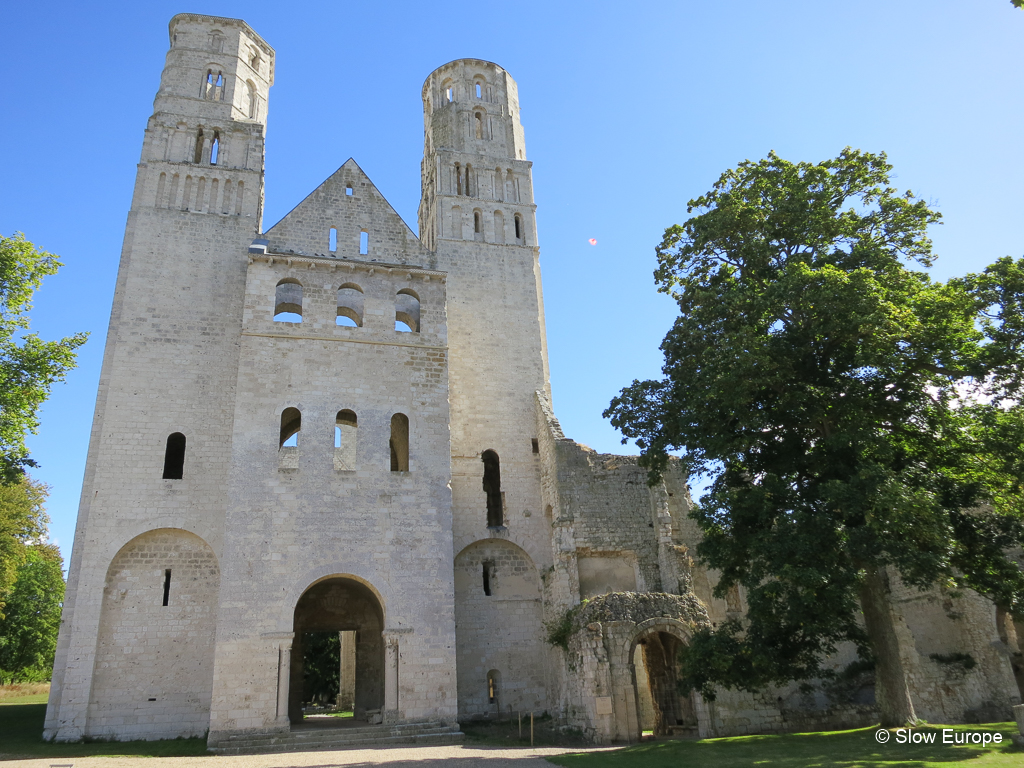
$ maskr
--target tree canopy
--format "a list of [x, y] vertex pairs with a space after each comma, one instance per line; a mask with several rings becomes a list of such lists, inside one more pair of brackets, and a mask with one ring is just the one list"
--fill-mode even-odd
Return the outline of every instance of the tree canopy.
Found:
[[658, 249], [657, 288], [677, 300], [681, 314], [664, 340], [663, 380], [635, 382], [614, 399], [604, 415], [639, 446], [655, 481], [674, 450], [689, 473], [709, 477], [711, 487], [692, 513], [704, 535], [696, 553], [705, 564], [722, 572], [717, 595], [740, 583], [747, 589], [749, 609], [744, 623], [732, 621], [695, 637], [683, 659], [687, 683], [712, 694], [715, 685], [750, 689], [828, 674], [821, 662], [848, 640], [876, 662], [876, 692], [884, 724], [915, 720], [888, 600], [891, 577], [921, 588], [974, 589], [1017, 614], [1024, 613], [1024, 572], [1010, 554], [1024, 542], [1024, 408], [1018, 405], [1024, 383], [1024, 261], [1003, 259], [979, 274], [939, 283], [921, 269], [933, 263], [927, 228], [941, 217], [913, 195], [890, 187], [887, 157], [849, 149], [819, 164], [787, 162], [776, 155], [726, 171], [709, 193], [689, 203], [690, 220], [668, 229]]
[[18, 569], [26, 561], [28, 545], [45, 540], [48, 520], [43, 506], [47, 493], [47, 486], [23, 476], [18, 482], [10, 485], [0, 484], [0, 620], [4, 615], [6, 599], [14, 585]]
[[43, 341], [36, 334], [28, 333], [32, 297], [44, 277], [55, 273], [61, 265], [54, 255], [38, 250], [19, 233], [10, 238], [0, 236], [0, 484], [15, 483], [26, 467], [36, 466], [25, 444], [25, 435], [38, 429], [37, 410], [48, 395], [53, 383], [62, 381], [75, 364], [75, 350], [86, 341], [88, 334], [79, 333], [57, 341]]
[[28, 547], [25, 560], [17, 570], [17, 577], [8, 599], [5, 618], [0, 619], [0, 683], [27, 682], [49, 679], [52, 671], [65, 588], [62, 570], [63, 562], [57, 546], [50, 544], [35, 544]]

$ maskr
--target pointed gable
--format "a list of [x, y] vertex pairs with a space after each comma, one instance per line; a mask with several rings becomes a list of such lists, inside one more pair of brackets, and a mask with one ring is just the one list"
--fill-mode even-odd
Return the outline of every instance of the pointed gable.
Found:
[[[266, 233], [270, 251], [276, 253], [291, 253], [307, 256], [330, 256], [353, 260], [416, 265], [425, 265], [427, 257], [416, 236], [381, 194], [354, 160], [351, 158]], [[331, 251], [331, 228], [336, 229], [336, 249]], [[366, 253], [361, 253], [361, 233], [366, 233]]]

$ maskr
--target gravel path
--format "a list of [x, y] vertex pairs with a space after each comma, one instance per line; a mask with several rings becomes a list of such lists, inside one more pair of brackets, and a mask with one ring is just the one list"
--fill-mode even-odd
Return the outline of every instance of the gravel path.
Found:
[[113, 757], [51, 758], [3, 761], [2, 768], [53, 768], [57, 766], [80, 768], [276, 768], [319, 768], [381, 766], [389, 768], [503, 768], [553, 768], [543, 756], [579, 752], [604, 751], [611, 747], [575, 748], [544, 747], [511, 749], [498, 747], [450, 745], [443, 746], [400, 747], [314, 751], [234, 756], [169, 757], [165, 758]]

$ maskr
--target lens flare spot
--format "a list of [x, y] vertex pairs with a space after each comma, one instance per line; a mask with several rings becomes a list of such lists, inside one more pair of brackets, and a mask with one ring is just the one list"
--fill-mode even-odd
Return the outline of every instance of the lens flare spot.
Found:
[[590, 238], [588, 241], [590, 245], [594, 246], [597, 245], [597, 239], [595, 238]]

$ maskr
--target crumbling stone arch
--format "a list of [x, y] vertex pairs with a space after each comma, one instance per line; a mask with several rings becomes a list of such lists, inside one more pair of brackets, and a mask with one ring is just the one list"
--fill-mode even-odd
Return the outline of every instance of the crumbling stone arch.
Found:
[[[624, 661], [631, 673], [636, 720], [635, 728], [638, 740], [642, 735], [645, 725], [651, 725], [655, 736], [696, 735], [700, 732], [701, 713], [704, 713], [704, 733], [709, 729], [710, 721], [698, 693], [680, 695], [677, 688], [676, 669], [676, 658], [680, 646], [689, 644], [692, 634], [683, 622], [666, 617], [655, 617], [636, 624]], [[649, 694], [650, 714], [644, 712], [645, 692]], [[651, 718], [645, 723], [645, 713]]]
[[[566, 641], [567, 663], [586, 672], [572, 683], [569, 690], [570, 706], [578, 714], [571, 723], [589, 732], [598, 743], [635, 742], [641, 738], [641, 730], [634, 660], [637, 646], [647, 638], [657, 637], [662, 646], [667, 642], [673, 654], [681, 644], [688, 644], [693, 633], [711, 625], [705, 606], [691, 593], [681, 595], [649, 592], [614, 592], [593, 598], [569, 612]], [[711, 719], [703, 701], [695, 696], [691, 698], [693, 726], [701, 737], [711, 735]], [[674, 721], [665, 725], [678, 726]]]

